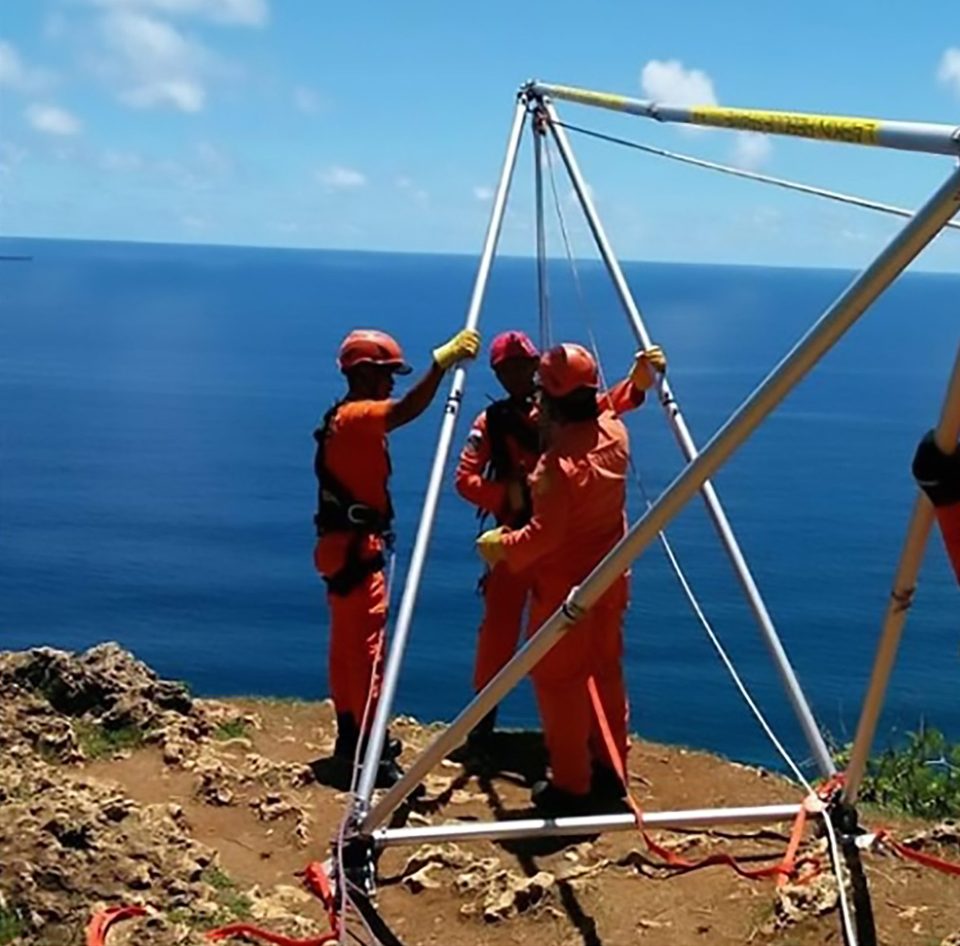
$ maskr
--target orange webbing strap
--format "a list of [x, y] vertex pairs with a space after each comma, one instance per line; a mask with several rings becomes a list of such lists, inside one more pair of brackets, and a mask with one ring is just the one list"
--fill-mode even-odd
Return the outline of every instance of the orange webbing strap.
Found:
[[331, 932], [312, 938], [293, 938], [261, 929], [246, 923], [234, 923], [207, 932], [206, 938], [212, 941], [216, 941], [236, 936], [243, 936], [263, 941], [278, 946], [322, 946], [337, 941], [339, 934], [339, 924], [335, 900], [326, 871], [320, 862], [311, 862], [304, 871], [304, 880], [306, 885], [318, 898], [324, 906], [331, 928]]
[[887, 829], [881, 829], [876, 832], [876, 842], [885, 844], [900, 856], [943, 873], [954, 876], [960, 876], [960, 864], [955, 863], [911, 848], [895, 840]]
[[86, 929], [86, 946], [105, 946], [108, 932], [114, 923], [131, 918], [145, 915], [147, 911], [141, 906], [119, 906], [100, 911], [92, 917]]
[[[616, 745], [593, 676], [587, 680], [588, 690], [601, 734], [612, 764], [624, 788], [627, 802], [636, 819], [638, 829], [648, 849], [665, 862], [663, 866], [682, 872], [687, 872], [715, 865], [727, 866], [743, 877], [749, 879], [761, 879], [771, 877], [794, 877], [802, 864], [811, 863], [816, 873], [816, 861], [810, 858], [796, 859], [796, 851], [799, 846], [806, 817], [806, 806], [802, 807], [794, 824], [791, 841], [783, 860], [780, 864], [762, 868], [745, 868], [731, 855], [719, 853], [694, 861], [684, 858], [653, 840], [644, 828], [642, 810], [630, 792], [628, 779], [623, 760]], [[803, 879], [809, 879], [813, 874], [808, 872]]]

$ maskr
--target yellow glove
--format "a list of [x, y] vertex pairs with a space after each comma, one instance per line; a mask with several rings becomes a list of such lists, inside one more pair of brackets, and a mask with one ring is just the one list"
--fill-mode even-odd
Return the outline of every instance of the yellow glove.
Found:
[[464, 329], [456, 334], [452, 339], [435, 349], [432, 354], [435, 362], [444, 371], [463, 360], [475, 358], [480, 350], [481, 344], [480, 335], [473, 329]]
[[503, 560], [505, 556], [505, 550], [503, 544], [504, 535], [506, 530], [502, 526], [487, 531], [479, 536], [476, 542], [476, 548], [480, 556], [484, 559], [488, 566], [493, 567]]
[[637, 353], [634, 364], [630, 373], [630, 380], [637, 389], [643, 391], [653, 386], [656, 382], [656, 372], [661, 374], [665, 372], [667, 367], [667, 360], [661, 348], [655, 344]]

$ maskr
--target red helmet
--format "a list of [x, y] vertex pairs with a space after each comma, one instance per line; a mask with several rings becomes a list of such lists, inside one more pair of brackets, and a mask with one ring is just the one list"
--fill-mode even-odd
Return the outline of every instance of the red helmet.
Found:
[[545, 393], [556, 398], [563, 397], [580, 388], [598, 389], [599, 385], [597, 364], [590, 352], [581, 345], [570, 343], [564, 343], [551, 349], [541, 357], [538, 370], [540, 384]]
[[504, 361], [514, 358], [521, 358], [538, 359], [540, 355], [532, 340], [524, 333], [520, 331], [506, 331], [496, 336], [493, 340], [490, 347], [490, 366], [495, 368]]
[[377, 330], [360, 329], [349, 332], [339, 348], [338, 363], [341, 371], [345, 372], [352, 368], [361, 364], [373, 364], [391, 368], [398, 374], [408, 374], [413, 370], [405, 361], [402, 349], [395, 339], [386, 333]]

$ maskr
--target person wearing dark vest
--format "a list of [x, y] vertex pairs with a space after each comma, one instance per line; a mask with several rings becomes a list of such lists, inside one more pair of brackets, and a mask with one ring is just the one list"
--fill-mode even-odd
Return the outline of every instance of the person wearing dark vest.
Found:
[[960, 583], [960, 450], [955, 449], [950, 455], [942, 452], [937, 445], [932, 429], [920, 441], [913, 460], [912, 471], [919, 487], [924, 490], [933, 505], [947, 553], [956, 577]]
[[[497, 524], [520, 529], [530, 517], [531, 502], [527, 479], [536, 467], [540, 454], [538, 422], [534, 404], [535, 378], [540, 352], [524, 332], [510, 331], [495, 336], [490, 349], [490, 365], [507, 396], [492, 403], [477, 416], [469, 433], [456, 470], [455, 483], [459, 495], [477, 508], [480, 519], [491, 515]], [[487, 569], [481, 583], [485, 609], [479, 630], [472, 686], [478, 693], [514, 655], [521, 631], [523, 615], [531, 588], [530, 575], [512, 572], [502, 565]], [[496, 708], [471, 733], [467, 749], [477, 751], [487, 746], [496, 724]]]
[[[386, 435], [420, 416], [431, 403], [448, 368], [476, 356], [481, 342], [475, 330], [463, 330], [435, 350], [430, 368], [401, 398], [391, 398], [396, 376], [412, 372], [398, 343], [384, 332], [358, 329], [343, 339], [337, 362], [347, 381], [347, 394], [329, 409], [313, 435], [317, 445], [314, 466], [319, 485], [314, 565], [326, 583], [330, 620], [329, 677], [338, 722], [334, 758], [351, 765], [366, 734], [360, 730], [365, 716], [369, 727], [380, 691], [388, 596], [385, 574], [385, 553], [392, 541], [393, 509], [389, 491], [390, 461]], [[401, 774], [394, 759], [400, 748], [395, 741], [387, 740], [377, 779], [378, 788], [392, 785]]]

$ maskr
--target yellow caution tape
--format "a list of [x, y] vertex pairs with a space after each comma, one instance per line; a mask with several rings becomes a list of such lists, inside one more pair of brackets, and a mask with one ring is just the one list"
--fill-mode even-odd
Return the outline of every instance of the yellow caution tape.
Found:
[[582, 104], [594, 105], [611, 109], [622, 110], [629, 101], [626, 97], [609, 93], [564, 86], [550, 85], [549, 90], [554, 97], [578, 102]]
[[786, 112], [700, 106], [691, 109], [691, 120], [697, 124], [733, 128], [764, 133], [790, 135], [808, 138], [872, 145], [877, 144], [880, 122], [871, 119]]

